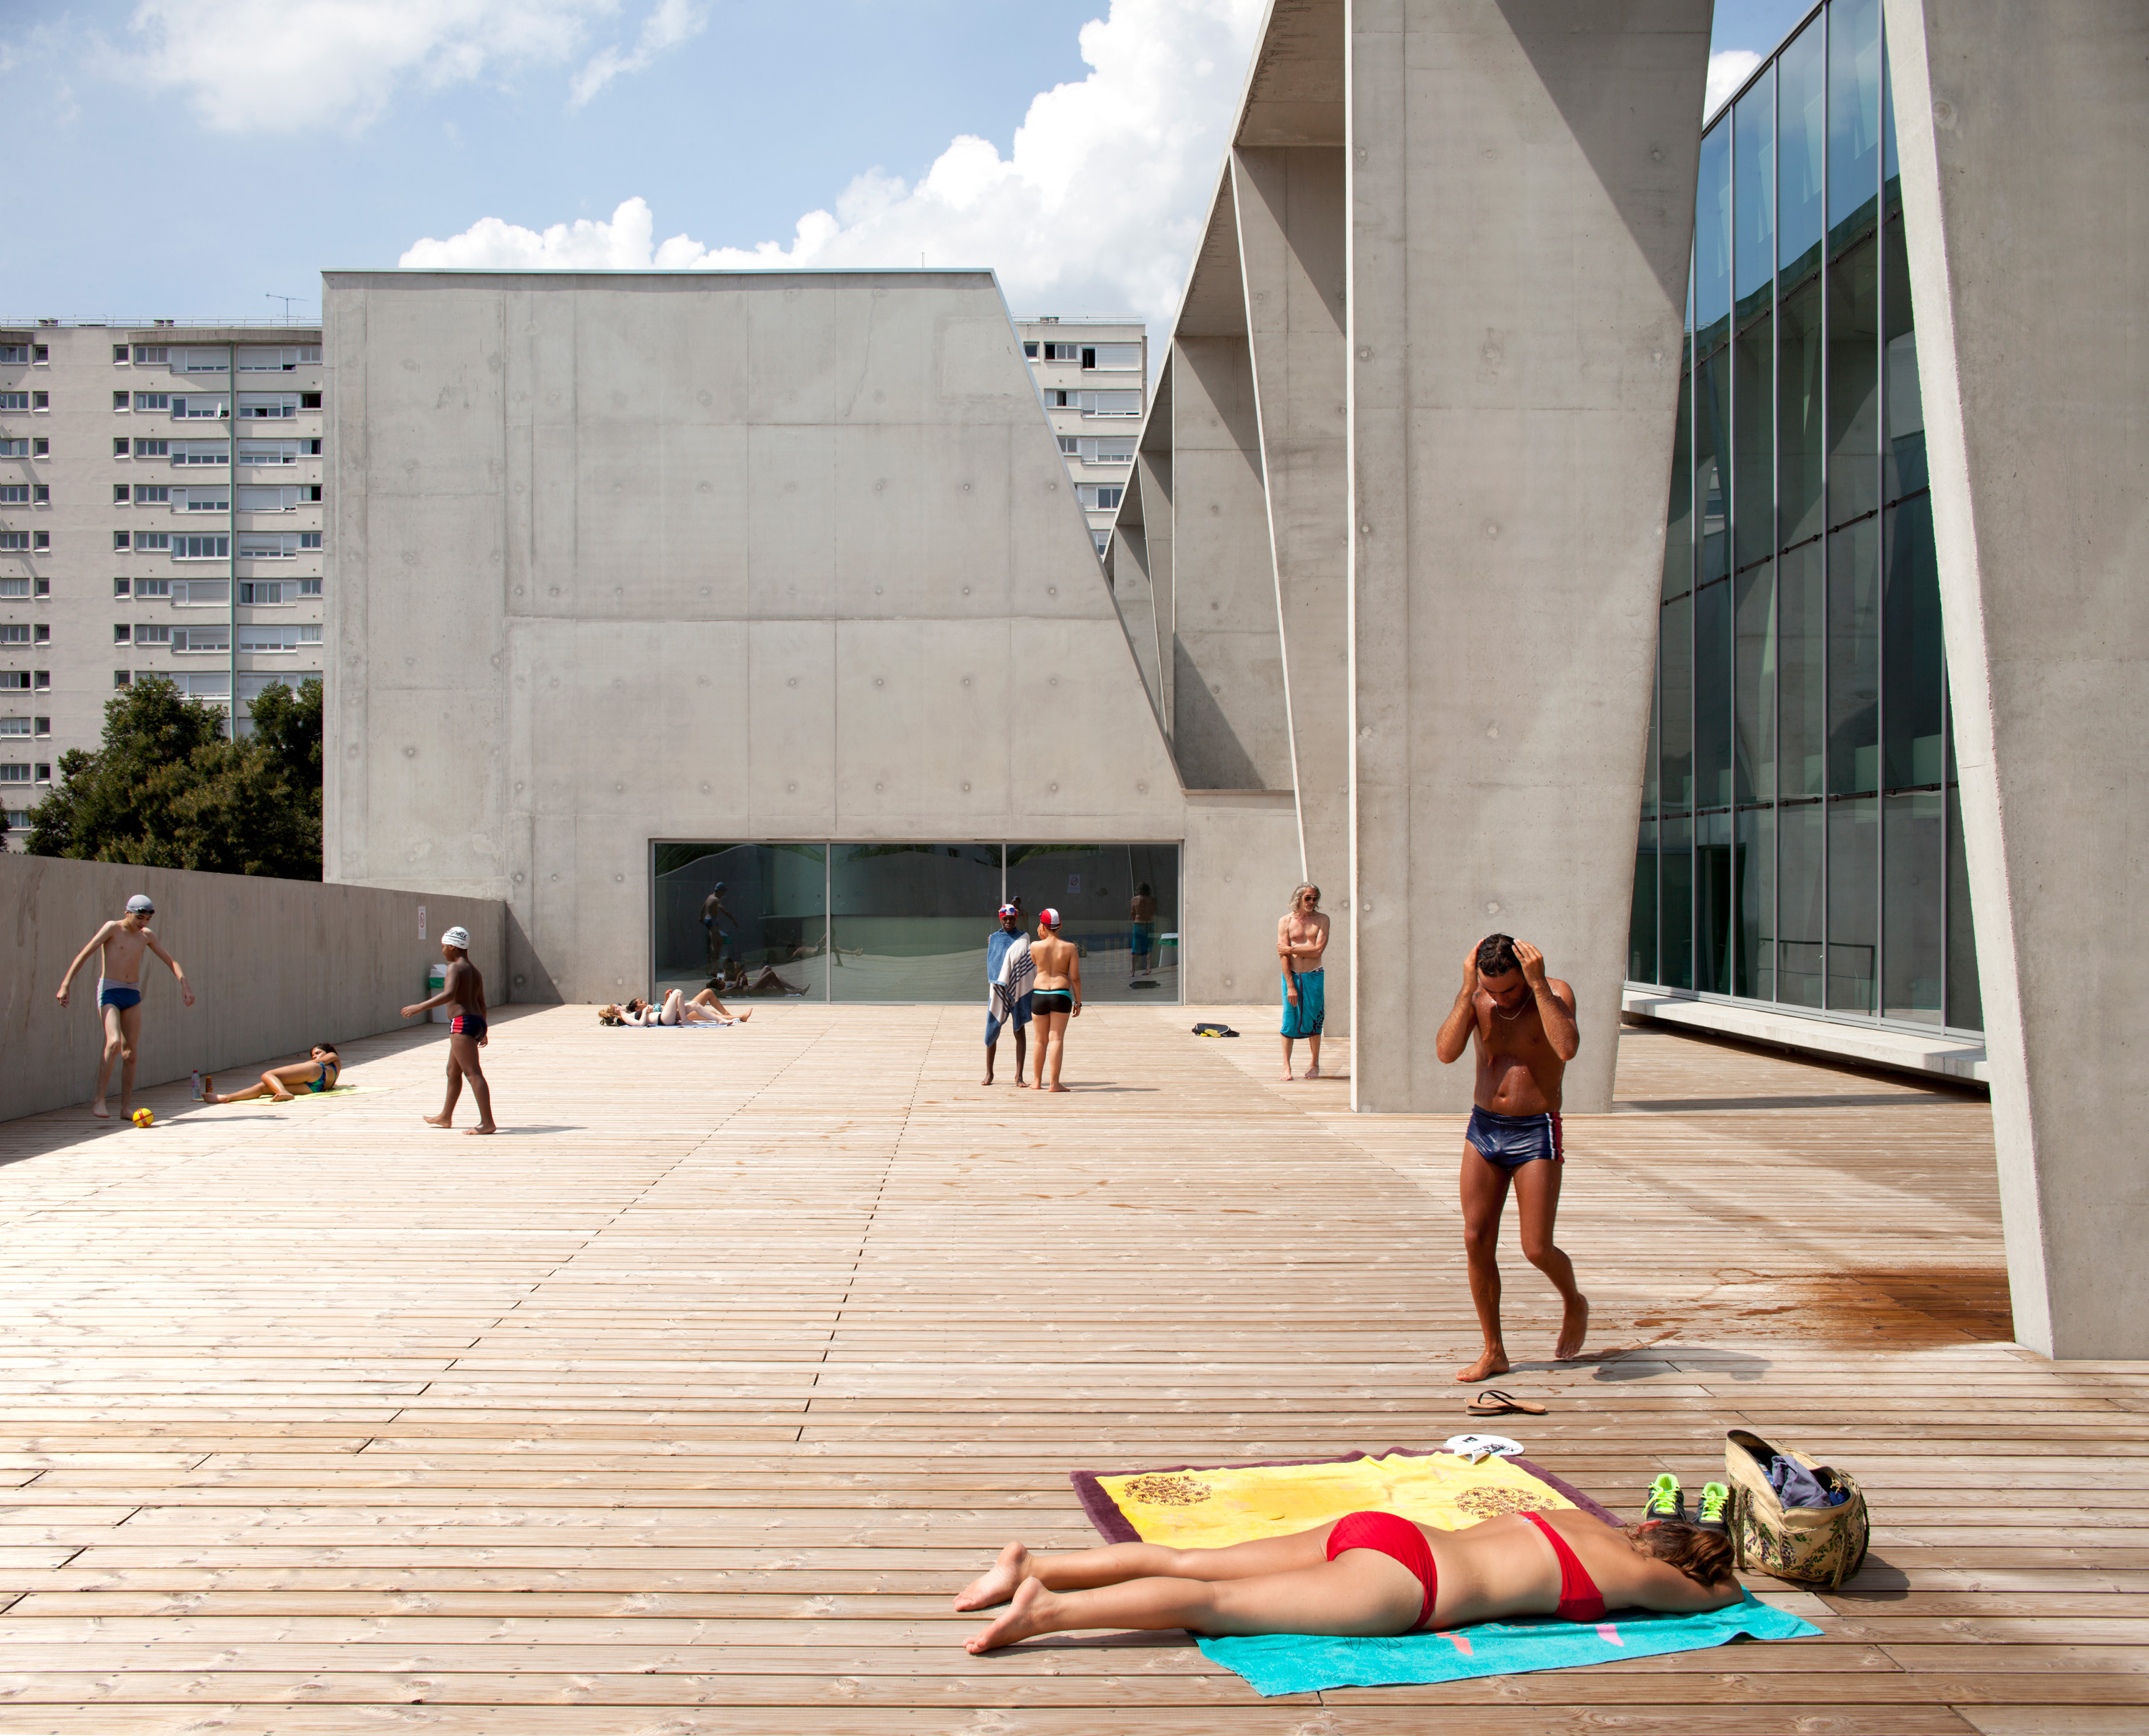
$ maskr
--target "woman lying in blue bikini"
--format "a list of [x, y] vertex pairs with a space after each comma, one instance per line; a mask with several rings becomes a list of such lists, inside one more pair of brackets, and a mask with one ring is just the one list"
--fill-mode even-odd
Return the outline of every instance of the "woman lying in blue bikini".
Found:
[[340, 1056], [331, 1045], [318, 1044], [312, 1049], [310, 1060], [262, 1072], [259, 1083], [236, 1092], [219, 1094], [214, 1090], [211, 1075], [199, 1074], [199, 1099], [207, 1104], [234, 1103], [269, 1096], [278, 1101], [291, 1101], [298, 1092], [324, 1093], [334, 1089], [340, 1067]]
[[1008, 1545], [994, 1567], [954, 1599], [959, 1612], [1009, 1603], [1004, 1613], [965, 1643], [969, 1653], [983, 1653], [1040, 1634], [1079, 1628], [1183, 1629], [1209, 1636], [1287, 1633], [1332, 1636], [1392, 1636], [1537, 1614], [1593, 1623], [1617, 1608], [1688, 1613], [1727, 1607], [1744, 1598], [1727, 1538], [1668, 1519], [1615, 1529], [1584, 1511], [1507, 1514], [1454, 1532], [1422, 1526], [1389, 1512], [1360, 1512], [1308, 1531], [1212, 1550], [1129, 1542], [1052, 1557], [1032, 1557], [1019, 1542]]

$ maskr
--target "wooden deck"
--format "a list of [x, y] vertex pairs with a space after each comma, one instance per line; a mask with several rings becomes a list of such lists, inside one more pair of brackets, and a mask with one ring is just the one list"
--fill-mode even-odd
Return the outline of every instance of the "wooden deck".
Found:
[[[351, 1045], [345, 1098], [205, 1110], [159, 1090], [155, 1129], [93, 1130], [78, 1112], [0, 1125], [0, 1731], [108, 1735], [404, 1731], [616, 1734], [1286, 1733], [2138, 1733], [2149, 1713], [2149, 1367], [2046, 1364], [2010, 1346], [1986, 1107], [1969, 1096], [1654, 1034], [1624, 1036], [1619, 1114], [1571, 1120], [1563, 1235], [1596, 1304], [1595, 1362], [1523, 1365], [1504, 1384], [1546, 1398], [1551, 1416], [1508, 1421], [1534, 1457], [1623, 1512], [1660, 1468], [1696, 1485], [1720, 1467], [1722, 1430], [1742, 1424], [1853, 1467], [1875, 1505], [1874, 1557], [1841, 1596], [1784, 1593], [1826, 1637], [1500, 1680], [1262, 1702], [1175, 1636], [1074, 1638], [974, 1660], [948, 1597], [1009, 1535], [1049, 1547], [1090, 1541], [1066, 1472], [1434, 1444], [1469, 1425], [1450, 1372], [1473, 1346], [1452, 1197], [1459, 1120], [1350, 1117], [1341, 1084], [1271, 1086], [1273, 1012], [1236, 1011], [1244, 1041], [1192, 1039], [1193, 1009], [1095, 1009], [1076, 1025], [1065, 1098], [980, 1088], [977, 1009], [762, 1005], [747, 1030], [611, 1033], [581, 1009], [508, 1013], [488, 1054], [506, 1135], [486, 1142], [425, 1129], [440, 1079], [436, 1030]], [[1512, 1255], [1510, 1344], [1522, 1355], [1550, 1345], [1550, 1291]]]

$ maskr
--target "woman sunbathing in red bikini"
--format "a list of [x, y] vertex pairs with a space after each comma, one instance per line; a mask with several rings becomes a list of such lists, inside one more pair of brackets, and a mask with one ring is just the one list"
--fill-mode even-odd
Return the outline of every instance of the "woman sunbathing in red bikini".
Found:
[[976, 1654], [1039, 1634], [1081, 1628], [1184, 1629], [1210, 1636], [1285, 1633], [1334, 1636], [1390, 1636], [1534, 1614], [1593, 1623], [1618, 1608], [1688, 1613], [1728, 1607], [1744, 1598], [1726, 1538], [1674, 1521], [1653, 1520], [1618, 1530], [1578, 1508], [1504, 1515], [1456, 1532], [1424, 1527], [1387, 1512], [1360, 1512], [1305, 1532], [1211, 1550], [1129, 1542], [1047, 1558], [1031, 1557], [1019, 1542], [1008, 1545], [994, 1567], [954, 1600], [959, 1612], [1009, 1603], [1007, 1610], [965, 1643]]

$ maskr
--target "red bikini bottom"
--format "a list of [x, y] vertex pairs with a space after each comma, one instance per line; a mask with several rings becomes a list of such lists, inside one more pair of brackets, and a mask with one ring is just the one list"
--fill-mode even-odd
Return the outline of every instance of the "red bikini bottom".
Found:
[[1368, 1510], [1351, 1512], [1336, 1522], [1326, 1543], [1326, 1557], [1332, 1562], [1343, 1551], [1369, 1548], [1390, 1557], [1412, 1572], [1422, 1588], [1422, 1608], [1410, 1631], [1424, 1628], [1433, 1616], [1437, 1579], [1436, 1564], [1420, 1527], [1401, 1516], [1382, 1511]]

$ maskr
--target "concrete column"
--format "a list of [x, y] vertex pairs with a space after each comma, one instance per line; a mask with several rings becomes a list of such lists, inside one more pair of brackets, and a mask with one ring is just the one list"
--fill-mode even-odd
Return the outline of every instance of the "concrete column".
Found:
[[1177, 338], [1173, 351], [1174, 623], [1174, 724], [1172, 742], [1183, 780], [1190, 788], [1287, 789], [1291, 777], [1282, 670], [1266, 518], [1249, 345], [1243, 335]]
[[2149, 469], [2149, 342], [2145, 342], [2143, 260], [2149, 252], [2149, 11], [2135, 0], [2055, 0], [2018, 8], [1892, 0], [1886, 13], [1940, 576], [2016, 1330], [2019, 1341], [2054, 1357], [2149, 1356], [2149, 1272], [2140, 1250], [2149, 1216], [2149, 1107], [2136, 1049], [2149, 1021], [2149, 905], [2140, 831], [2149, 754], [2149, 526], [2141, 486]]
[[1350, 789], [1345, 308], [1346, 204], [1343, 148], [1330, 146], [1241, 148], [1233, 153], [1234, 190], [1290, 727], [1303, 875], [1321, 887], [1337, 923], [1325, 965], [1332, 1031], [1348, 1032], [1350, 963], [1347, 919]]
[[1608, 1108], [1626, 941], [1711, 7], [1709, 0], [1362, 0], [1351, 8], [1346, 47], [1350, 219], [1350, 392], [1356, 1106], [1373, 1110], [1450, 1110], [1469, 1103], [1470, 1067], [1439, 1067], [1427, 1024], [1452, 997], [1468, 947], [1494, 929], [1534, 940], [1578, 993], [1583, 1050], [1567, 1075], [1568, 1110]]

